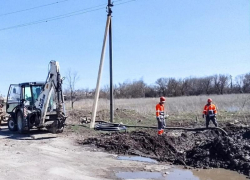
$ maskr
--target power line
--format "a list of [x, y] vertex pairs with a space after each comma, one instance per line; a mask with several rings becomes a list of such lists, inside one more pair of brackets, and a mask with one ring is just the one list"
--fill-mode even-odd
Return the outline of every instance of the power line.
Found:
[[[121, 5], [132, 2], [133, 1], [137, 1], [135, 0], [131, 0], [124, 2], [123, 2], [115, 5], [117, 6]], [[119, 1], [124, 1], [122, 0], [116, 0]], [[114, 0], [114, 2], [115, 2], [115, 1]]]
[[63, 1], [58, 1], [53, 3], [47, 4], [42, 5], [34, 7], [21, 10], [11, 12], [2, 14], [0, 14], [0, 18], [2, 16], [5, 16], [18, 13], [22, 12], [36, 9], [44, 7], [53, 5], [61, 3], [68, 1], [71, 1], [69, 0], [61, 0]]
[[[72, 12], [65, 14], [60, 15], [48, 18], [35, 21], [27, 23], [17, 25], [4, 28], [1, 28], [0, 31], [8, 30], [10, 29], [19, 28], [32, 25], [43, 23], [51, 21], [53, 21], [70, 17], [85, 14], [91, 12], [92, 12], [107, 8], [106, 7], [106, 4], [103, 4], [88, 8], [87, 8], [80, 10]], [[128, 1], [117, 4], [116, 5], [116, 6], [125, 4], [136, 0], [130, 0]], [[118, 1], [113, 1], [115, 2], [122, 1], [124, 0], [116, 0]]]
[[[1, 28], [0, 31], [1, 31], [17, 28], [33, 25], [47, 22], [56, 20], [66, 18], [73, 16], [84, 14], [90, 12], [96, 11], [101, 9], [105, 9], [106, 7], [105, 5], [104, 7], [100, 7], [100, 8], [93, 9], [94, 7], [84, 9], [77, 11], [76, 11], [69, 13], [56, 16], [48, 18], [35, 21], [27, 23], [17, 25], [4, 28]], [[92, 9], [93, 10], [88, 10], [88, 9]]]

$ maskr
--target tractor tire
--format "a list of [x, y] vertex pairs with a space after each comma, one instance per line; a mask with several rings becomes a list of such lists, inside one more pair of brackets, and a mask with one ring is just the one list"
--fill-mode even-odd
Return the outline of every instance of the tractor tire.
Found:
[[20, 110], [19, 112], [18, 110], [16, 118], [17, 124], [17, 129], [19, 133], [23, 134], [28, 132], [27, 128], [26, 130], [25, 127], [24, 121], [23, 114]]
[[64, 124], [62, 125], [59, 127], [58, 126], [57, 133], [62, 133], [64, 129]]
[[59, 121], [55, 120], [48, 128], [47, 126], [47, 130], [54, 134], [61, 133], [63, 132], [64, 128], [64, 124], [60, 124]]
[[16, 124], [15, 120], [14, 120], [11, 118], [9, 118], [8, 121], [8, 129], [11, 131], [17, 131], [17, 124]]

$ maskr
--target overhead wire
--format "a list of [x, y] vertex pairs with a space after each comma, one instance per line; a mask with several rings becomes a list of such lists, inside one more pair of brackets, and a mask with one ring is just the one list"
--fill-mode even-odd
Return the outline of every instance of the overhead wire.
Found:
[[[53, 21], [70, 17], [79, 15], [84, 14], [95, 11], [96, 11], [107, 8], [106, 7], [106, 4], [103, 4], [99, 5], [91, 7], [76, 11], [60, 15], [48, 18], [35, 21], [27, 23], [17, 25], [4, 28], [1, 28], [0, 31], [2, 31], [17, 28], [33, 25], [47, 22], [52, 21]], [[123, 2], [115, 5], [117, 6], [125, 4], [136, 0], [128, 0], [130, 1]], [[124, 0], [116, 0], [118, 1], [113, 1], [115, 2], [122, 1]]]
[[[132, 2], [133, 1], [137, 1], [135, 0], [131, 0], [124, 2], [123, 2], [115, 5], [117, 6], [121, 5]], [[124, 1], [122, 0], [116, 0], [119, 1]]]
[[96, 11], [101, 9], [105, 9], [106, 7], [107, 6], [99, 8], [98, 8], [91, 10], [86, 11], [88, 10], [86, 9], [90, 9], [92, 8], [87, 8], [83, 10], [80, 10], [78, 11], [65, 14], [52, 17], [31, 22], [17, 25], [4, 28], [0, 29], [0, 31], [8, 30], [10, 29], [23, 27], [33, 25], [47, 22], [65, 18], [77, 15], [84, 14], [90, 12]]
[[60, 0], [62, 1], [53, 2], [55, 3], [46, 4], [38, 6], [37, 6], [30, 8], [20, 10], [6, 13], [0, 14], [0, 18], [2, 16], [5, 16], [18, 13], [27, 11], [36, 9], [49, 6], [61, 3], [68, 1], [71, 1], [69, 0]]

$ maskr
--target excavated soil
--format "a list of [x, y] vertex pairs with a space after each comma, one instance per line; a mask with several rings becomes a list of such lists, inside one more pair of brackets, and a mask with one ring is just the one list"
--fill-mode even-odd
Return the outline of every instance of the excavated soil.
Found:
[[156, 136], [156, 130], [141, 130], [130, 132], [109, 133], [98, 135], [94, 137], [78, 141], [79, 144], [86, 145], [94, 144], [97, 148], [102, 148], [108, 152], [125, 155], [135, 155], [153, 158], [159, 161], [169, 162], [180, 165], [189, 166], [197, 168], [223, 168], [237, 171], [250, 177], [250, 128], [247, 126], [237, 126], [230, 124], [228, 124], [223, 127], [227, 132], [228, 136], [223, 135], [220, 131], [214, 130], [207, 130], [199, 132], [171, 131], [166, 132], [163, 136]]

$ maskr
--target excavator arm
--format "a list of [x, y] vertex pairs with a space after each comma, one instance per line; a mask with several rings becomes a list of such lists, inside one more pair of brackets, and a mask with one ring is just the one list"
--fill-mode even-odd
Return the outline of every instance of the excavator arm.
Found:
[[64, 123], [65, 119], [66, 119], [64, 110], [63, 105], [64, 107], [64, 101], [62, 91], [62, 79], [60, 73], [60, 71], [59, 62], [54, 61], [50, 61], [49, 66], [49, 70], [47, 78], [44, 86], [40, 94], [34, 104], [36, 108], [40, 111], [41, 115], [40, 124], [44, 124], [48, 111], [47, 111], [49, 104], [49, 102], [53, 94], [53, 98], [56, 100], [55, 105], [56, 103], [56, 108], [57, 120], [61, 122], [59, 123]]

